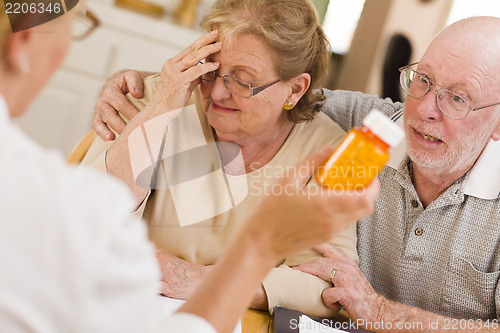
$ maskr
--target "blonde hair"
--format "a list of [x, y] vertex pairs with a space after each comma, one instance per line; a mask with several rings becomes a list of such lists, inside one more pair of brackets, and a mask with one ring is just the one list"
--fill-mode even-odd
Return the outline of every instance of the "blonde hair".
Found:
[[0, 57], [3, 58], [5, 53], [5, 44], [7, 40], [11, 33], [11, 24], [9, 20], [9, 17], [6, 12], [5, 3], [6, 2], [2, 1], [0, 3]]
[[224, 39], [238, 34], [247, 33], [261, 37], [270, 47], [274, 51], [273, 64], [280, 79], [285, 81], [304, 73], [310, 74], [311, 80], [309, 88], [294, 108], [288, 114], [290, 121], [297, 122], [312, 120], [314, 116], [319, 110], [325, 98], [320, 89], [323, 85], [328, 71], [329, 55], [328, 49], [329, 43], [319, 23], [317, 13], [310, 0], [217, 0], [202, 19], [201, 26], [207, 31], [218, 29]]
[[[6, 43], [12, 33], [20, 31], [44, 24], [45, 25], [58, 19], [66, 14], [61, 4], [57, 12], [54, 6], [52, 11], [47, 10], [47, 11], [40, 12], [38, 7], [34, 13], [31, 9], [26, 12], [23, 8], [19, 11], [13, 11], [8, 14], [6, 13], [7, 9], [4, 1], [0, 1], [0, 57], [5, 57], [5, 49]], [[68, 6], [72, 3], [71, 7], [67, 7], [69, 12], [75, 8], [83, 5], [88, 0], [83, 0], [79, 2], [68, 2]]]

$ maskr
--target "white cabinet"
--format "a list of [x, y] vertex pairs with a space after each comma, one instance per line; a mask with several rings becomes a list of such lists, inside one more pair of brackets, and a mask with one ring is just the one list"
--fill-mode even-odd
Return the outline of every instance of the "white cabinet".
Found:
[[60, 149], [66, 156], [78, 141], [90, 129], [95, 101], [107, 77], [119, 69], [137, 69], [151, 71], [160, 71], [165, 60], [175, 55], [181, 50], [189, 45], [201, 35], [201, 31], [182, 28], [164, 19], [155, 19], [123, 9], [96, 0], [89, 2], [88, 6], [100, 18], [101, 26], [85, 41], [74, 43], [63, 66], [54, 76], [49, 85], [33, 104], [28, 112], [21, 118], [16, 121], [26, 132], [45, 147]]

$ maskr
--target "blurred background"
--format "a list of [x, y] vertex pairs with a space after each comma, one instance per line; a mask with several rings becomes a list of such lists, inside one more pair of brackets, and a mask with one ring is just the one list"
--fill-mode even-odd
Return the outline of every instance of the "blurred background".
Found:
[[[50, 84], [24, 116], [16, 121], [29, 135], [46, 147], [57, 149], [67, 156], [80, 139], [90, 130], [94, 104], [107, 77], [119, 69], [161, 70], [163, 62], [190, 44], [203, 33], [197, 25], [203, 13], [214, 0], [90, 0], [88, 6], [100, 18], [101, 26], [84, 42], [75, 42], [65, 63], [53, 78]], [[400, 100], [397, 68], [418, 60], [433, 36], [445, 26], [463, 18], [476, 15], [488, 15], [500, 17], [500, 1], [480, 0], [312, 0], [322, 20], [322, 24], [331, 43], [332, 61], [327, 88], [355, 90]], [[43, 108], [46, 112], [36, 112]]]

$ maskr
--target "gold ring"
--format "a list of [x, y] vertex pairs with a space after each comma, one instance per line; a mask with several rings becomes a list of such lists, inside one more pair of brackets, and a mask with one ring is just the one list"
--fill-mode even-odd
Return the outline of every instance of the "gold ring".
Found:
[[329, 277], [328, 282], [333, 284], [332, 280], [336, 274], [337, 270], [336, 269], [332, 269], [332, 270]]

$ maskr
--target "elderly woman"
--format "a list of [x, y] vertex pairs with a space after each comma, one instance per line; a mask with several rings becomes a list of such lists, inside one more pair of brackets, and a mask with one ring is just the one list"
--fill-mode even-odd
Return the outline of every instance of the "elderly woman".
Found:
[[[270, 186], [278, 177], [291, 171], [291, 166], [324, 144], [334, 145], [345, 133], [326, 116], [318, 112], [324, 98], [318, 91], [326, 74], [328, 61], [327, 40], [318, 22], [315, 11], [309, 0], [218, 0], [202, 20], [202, 26], [209, 32], [175, 57], [166, 62], [161, 74], [144, 79], [144, 98], [138, 99], [129, 96], [130, 101], [142, 111], [133, 118], [113, 144], [97, 140], [87, 155], [85, 163], [94, 164], [123, 179], [132, 187], [149, 228], [149, 234], [156, 246], [164, 283], [163, 294], [174, 298], [186, 298], [202, 281], [238, 227], [247, 217], [262, 197], [276, 189]], [[229, 184], [230, 209], [216, 209], [227, 194], [216, 190], [207, 195], [200, 195], [196, 186], [193, 191], [178, 191], [179, 181], [166, 177], [167, 186], [149, 191], [143, 188], [133, 167], [140, 163], [138, 156], [157, 156], [157, 151], [169, 146], [174, 150], [162, 162], [170, 165], [165, 169], [187, 169], [183, 165], [175, 163], [175, 157], [182, 155], [177, 148], [192, 139], [192, 130], [201, 124], [206, 147], [212, 152], [214, 141], [221, 156], [211, 155], [205, 159], [211, 162], [222, 160], [225, 184]], [[266, 278], [251, 304], [253, 308], [272, 310], [274, 306], [281, 306], [320, 316], [332, 316], [332, 311], [324, 306], [319, 295], [329, 284], [314, 277], [289, 268], [317, 257], [318, 253], [311, 250], [297, 256], [288, 258]], [[166, 111], [171, 122], [165, 134], [161, 148], [154, 148], [146, 154], [135, 141], [139, 128], [146, 133], [153, 120]], [[357, 259], [355, 225], [331, 241], [352, 258]], [[203, 212], [209, 200], [216, 201], [209, 205], [217, 206], [211, 216], [185, 223], [186, 217]], [[235, 143], [240, 149], [227, 161], [222, 143]], [[197, 107], [199, 116], [193, 118], [187, 106], [180, 113], [176, 111], [187, 105], [190, 98]], [[240, 186], [243, 176], [248, 193], [235, 192], [234, 188]], [[164, 166], [158, 160], [157, 167], [153, 174]], [[195, 144], [187, 146], [195, 150]], [[214, 166], [210, 172], [218, 172]], [[179, 204], [183, 200], [190, 204]]]

